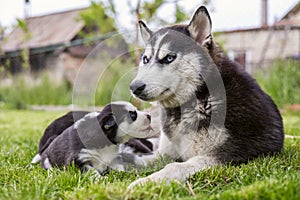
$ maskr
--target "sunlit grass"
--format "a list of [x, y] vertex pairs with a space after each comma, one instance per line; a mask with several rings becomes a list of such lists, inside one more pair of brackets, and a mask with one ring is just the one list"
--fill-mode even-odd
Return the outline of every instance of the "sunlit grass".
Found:
[[[146, 176], [161, 167], [161, 166], [146, 169], [141, 172], [121, 172], [113, 171], [97, 180], [90, 174], [82, 173], [73, 167], [68, 168], [68, 170], [60, 170], [56, 169], [49, 171], [44, 170], [38, 165], [29, 165], [30, 161], [37, 151], [38, 142], [46, 126], [54, 119], [65, 112], [59, 112], [1, 110], [0, 117], [0, 199], [121, 199], [240, 199], [300, 199], [300, 139], [286, 139], [284, 149], [281, 154], [271, 157], [259, 158], [248, 163], [236, 166], [228, 165], [224, 167], [217, 167], [201, 171], [189, 178], [189, 185], [186, 183], [173, 183], [169, 185], [163, 184], [149, 183], [130, 192], [126, 190], [127, 186], [137, 178]], [[300, 117], [299, 113], [289, 111], [284, 113], [285, 129], [288, 134], [299, 135], [300, 131], [299, 127], [300, 121]]]

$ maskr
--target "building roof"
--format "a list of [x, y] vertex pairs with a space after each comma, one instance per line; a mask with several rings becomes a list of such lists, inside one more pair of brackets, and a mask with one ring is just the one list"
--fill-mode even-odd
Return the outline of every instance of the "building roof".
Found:
[[279, 21], [275, 22], [274, 26], [299, 26], [300, 24], [300, 2], [299, 2], [289, 10]]
[[274, 30], [280, 30], [284, 29], [288, 26], [291, 29], [300, 29], [300, 0], [296, 5], [291, 8], [280, 20], [276, 22], [271, 26], [265, 27], [267, 26], [258, 27], [243, 29], [238, 29], [222, 31], [222, 33], [228, 34], [227, 33], [246, 32], [256, 31], [269, 30], [270, 28]]
[[296, 14], [300, 11], [300, 2], [299, 2], [289, 10], [280, 20], [287, 19]]
[[78, 9], [74, 10], [33, 17], [28, 18], [24, 21], [26, 21], [30, 36], [28, 40], [24, 39], [25, 37], [24, 31], [19, 27], [17, 27], [7, 36], [5, 41], [2, 46], [2, 51], [7, 52], [17, 51], [26, 48], [36, 48], [54, 45], [60, 44], [71, 41], [78, 33], [84, 27], [84, 23], [79, 20], [79, 13], [84, 9]]

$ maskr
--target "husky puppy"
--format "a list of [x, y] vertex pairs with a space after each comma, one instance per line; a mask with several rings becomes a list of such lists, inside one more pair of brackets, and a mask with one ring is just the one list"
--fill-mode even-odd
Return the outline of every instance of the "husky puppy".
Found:
[[162, 117], [162, 130], [158, 154], [169, 156], [178, 161], [167, 165], [163, 169], [148, 176], [135, 181], [129, 187], [149, 181], [153, 182], [176, 180], [183, 181], [198, 171], [215, 165], [229, 163], [242, 163], [262, 155], [280, 152], [283, 146], [284, 138], [282, 119], [277, 107], [272, 100], [259, 86], [254, 79], [237, 64], [230, 60], [222, 53], [214, 42], [211, 31], [211, 20], [207, 9], [201, 5], [196, 11], [188, 25], [176, 25], [164, 28], [154, 32], [147, 27], [143, 21], [139, 22], [142, 37], [146, 44], [135, 79], [131, 83], [130, 88], [134, 96], [145, 101], [156, 101], [161, 105]]
[[42, 137], [39, 142], [38, 153], [34, 157], [30, 163], [35, 164], [41, 161], [41, 155], [46, 148], [51, 144], [51, 142], [65, 130], [71, 126], [77, 121], [82, 118], [87, 114], [90, 113], [87, 111], [71, 111], [55, 120], [46, 128]]
[[[61, 134], [65, 130], [71, 126], [77, 121], [81, 119], [90, 112], [86, 111], [71, 111], [66, 114], [60, 117], [55, 120], [46, 128], [42, 137], [39, 142], [38, 153], [34, 157], [30, 163], [35, 164], [41, 161], [41, 155], [43, 152], [55, 138]], [[130, 138], [124, 145], [124, 149], [126, 146], [128, 150], [133, 153], [151, 153], [153, 150], [153, 142], [149, 141], [151, 139], [147, 138]]]
[[[92, 168], [101, 173], [110, 168], [121, 170], [124, 170], [124, 167], [120, 152], [120, 145], [129, 139], [135, 137], [143, 138], [151, 136], [152, 132], [151, 121], [151, 117], [148, 113], [139, 111], [132, 105], [130, 103], [122, 102], [113, 102], [113, 103], [106, 105], [101, 112], [95, 112], [87, 113], [84, 111], [69, 113], [58, 119], [47, 128], [48, 132], [45, 133], [40, 142], [39, 154], [33, 159], [33, 163], [41, 160], [43, 167], [47, 169], [54, 167], [60, 167], [67, 166], [72, 162], [74, 162], [76, 166], [82, 169], [88, 169]], [[60, 133], [64, 126], [62, 122], [64, 121], [68, 124], [72, 124], [70, 117], [72, 114], [76, 114], [74, 121], [75, 123]], [[50, 133], [53, 128], [56, 128], [58, 137]], [[133, 155], [130, 157], [132, 164], [136, 164]], [[53, 141], [51, 137], [54, 137]]]

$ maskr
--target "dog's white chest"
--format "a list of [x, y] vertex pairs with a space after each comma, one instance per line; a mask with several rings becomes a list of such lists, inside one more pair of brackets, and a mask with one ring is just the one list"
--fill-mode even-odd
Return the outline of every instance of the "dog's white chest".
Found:
[[211, 127], [207, 128], [201, 127], [201, 124], [199, 123], [203, 117], [199, 112], [195, 111], [188, 113], [183, 113], [180, 122], [177, 124], [172, 124], [164, 129], [170, 132], [168, 136], [163, 133], [161, 142], [160, 147], [160, 151], [170, 156], [175, 159], [179, 159], [185, 161], [192, 157], [199, 155], [208, 155], [214, 149], [218, 146], [224, 143], [227, 138], [226, 129], [218, 129]]

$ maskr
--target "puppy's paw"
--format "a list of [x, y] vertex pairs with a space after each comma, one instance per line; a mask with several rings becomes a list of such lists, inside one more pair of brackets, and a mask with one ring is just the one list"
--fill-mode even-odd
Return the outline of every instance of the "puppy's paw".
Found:
[[41, 162], [41, 155], [40, 154], [36, 154], [33, 159], [32, 158], [31, 164], [36, 164], [40, 162]]

